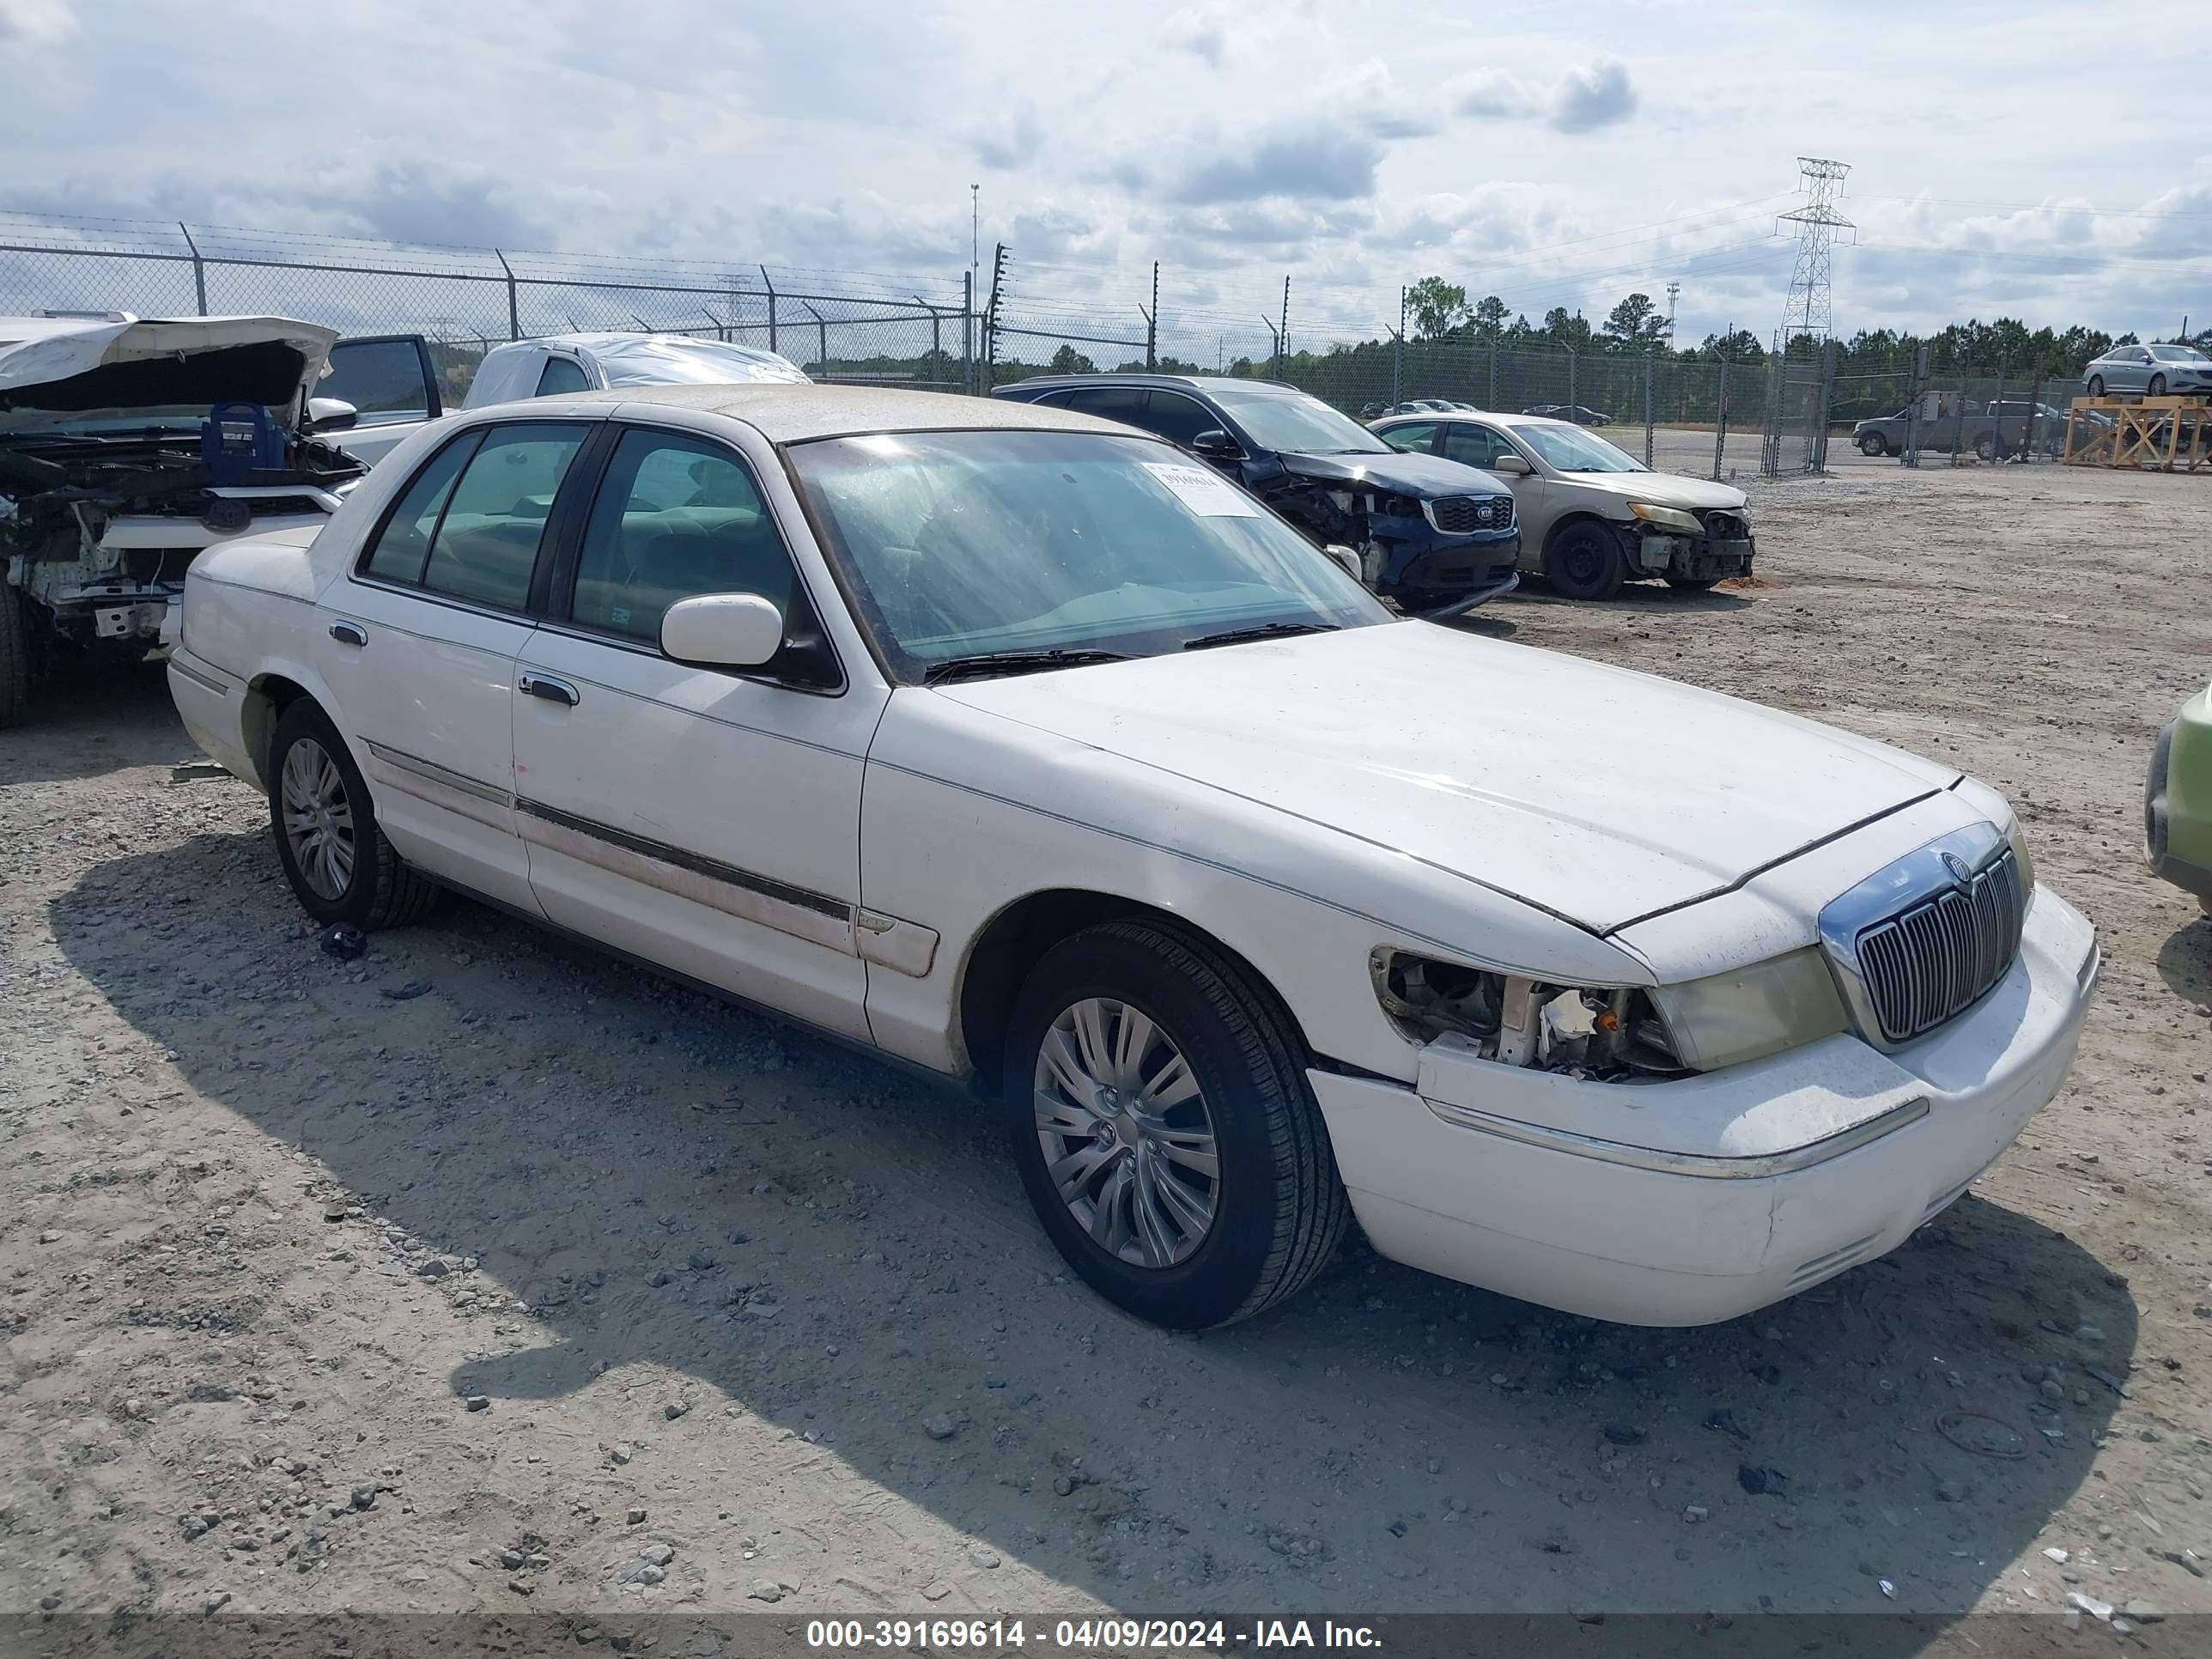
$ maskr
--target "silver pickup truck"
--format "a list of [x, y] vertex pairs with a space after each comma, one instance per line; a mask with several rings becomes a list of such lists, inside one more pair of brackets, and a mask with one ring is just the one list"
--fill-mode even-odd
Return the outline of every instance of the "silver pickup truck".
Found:
[[[1932, 393], [1919, 411], [1917, 436], [1918, 449], [1929, 453], [1972, 453], [1984, 461], [2025, 453], [2059, 453], [2064, 441], [2068, 412], [2044, 403], [2008, 398], [1986, 403], [1972, 398], [1960, 400], [1952, 393]], [[1892, 415], [1859, 421], [1852, 427], [1851, 442], [1869, 458], [1903, 454], [1911, 438], [1915, 410], [1908, 407]]]

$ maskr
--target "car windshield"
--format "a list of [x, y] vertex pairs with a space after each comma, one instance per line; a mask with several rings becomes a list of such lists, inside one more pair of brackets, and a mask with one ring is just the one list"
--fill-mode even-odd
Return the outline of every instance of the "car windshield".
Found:
[[2150, 348], [2152, 355], [2161, 361], [2202, 363], [2212, 361], [2207, 358], [2204, 353], [2195, 349], [2178, 346], [2162, 345]]
[[1040, 653], [1159, 655], [1214, 635], [1254, 629], [1332, 629], [1389, 622], [1390, 614], [1328, 556], [1219, 475], [1157, 441], [1101, 434], [1021, 429], [887, 434], [802, 442], [787, 453], [859, 611], [900, 678], [915, 682], [951, 660], [1004, 653], [1033, 653], [1023, 668], [1055, 665]]
[[1537, 453], [1540, 459], [1559, 471], [1585, 472], [1629, 472], [1649, 471], [1644, 465], [1609, 442], [1577, 427], [1527, 423], [1510, 423], [1513, 434]]
[[1216, 387], [1208, 388], [1216, 400], [1242, 426], [1249, 440], [1259, 447], [1279, 453], [1385, 453], [1389, 447], [1358, 423], [1318, 399], [1303, 393]]

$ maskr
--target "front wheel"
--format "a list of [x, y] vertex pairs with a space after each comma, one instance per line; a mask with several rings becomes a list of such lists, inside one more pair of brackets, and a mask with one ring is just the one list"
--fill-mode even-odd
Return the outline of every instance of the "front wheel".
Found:
[[1880, 433], [1868, 433], [1858, 441], [1858, 447], [1863, 453], [1869, 458], [1881, 458], [1889, 453], [1889, 447], [1886, 439]]
[[2093, 398], [2103, 398], [2106, 394], [2106, 386], [2101, 376], [2092, 376], [2087, 383], [2087, 395]]
[[1567, 526], [1553, 538], [1545, 556], [1545, 571], [1555, 591], [1567, 598], [1583, 600], [1605, 600], [1617, 594], [1626, 578], [1625, 560], [1617, 538], [1603, 525], [1586, 520]]
[[366, 783], [334, 726], [317, 704], [302, 698], [289, 706], [279, 717], [270, 754], [271, 820], [281, 864], [296, 898], [314, 921], [325, 925], [345, 923], [369, 931], [420, 921], [434, 908], [441, 890], [413, 870], [391, 846], [377, 825]]
[[1013, 1158], [1041, 1224], [1071, 1268], [1108, 1299], [1141, 1317], [1176, 1329], [1206, 1329], [1247, 1318], [1294, 1294], [1328, 1263], [1348, 1222], [1348, 1206], [1324, 1125], [1301, 1066], [1302, 1044], [1270, 995], [1206, 941], [1172, 926], [1128, 920], [1094, 926], [1053, 946], [1029, 975], [1009, 1026], [1004, 1066], [1004, 1111]]
[[2148, 382], [2146, 389], [2146, 396], [2153, 398], [2164, 396], [2167, 389], [2167, 383], [2164, 374], [2154, 374]]

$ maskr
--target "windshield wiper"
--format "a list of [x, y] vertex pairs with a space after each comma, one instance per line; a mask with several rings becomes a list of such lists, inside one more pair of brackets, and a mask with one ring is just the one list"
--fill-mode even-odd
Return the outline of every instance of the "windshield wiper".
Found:
[[932, 684], [949, 680], [1042, 671], [1130, 659], [1126, 653], [1092, 648], [1067, 649], [1054, 648], [1042, 650], [1013, 650], [951, 658], [931, 664], [924, 672], [923, 683]]
[[1322, 622], [1274, 622], [1197, 637], [1185, 642], [1182, 647], [1185, 651], [1273, 638], [1284, 638], [1337, 629], [1338, 624]]

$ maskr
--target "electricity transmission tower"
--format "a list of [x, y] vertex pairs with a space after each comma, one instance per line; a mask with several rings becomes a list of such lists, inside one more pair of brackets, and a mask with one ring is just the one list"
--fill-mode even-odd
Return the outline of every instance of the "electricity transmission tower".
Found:
[[1855, 225], [1838, 211], [1833, 202], [1842, 181], [1850, 170], [1849, 164], [1831, 160], [1800, 156], [1802, 186], [1808, 198], [1804, 206], [1781, 216], [1779, 222], [1796, 225], [1798, 248], [1778, 343], [1784, 349], [1801, 335], [1825, 343], [1831, 332], [1831, 283], [1832, 249], [1838, 232], [1855, 233]]

